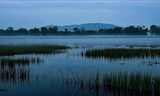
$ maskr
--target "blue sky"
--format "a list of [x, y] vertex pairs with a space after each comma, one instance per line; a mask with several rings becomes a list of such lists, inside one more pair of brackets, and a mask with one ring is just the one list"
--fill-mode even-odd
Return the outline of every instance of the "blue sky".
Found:
[[121, 26], [136, 25], [150, 25], [155, 24], [160, 25], [160, 0], [1, 0], [0, 3], [0, 27], [6, 27], [10, 26], [17, 27], [31, 27], [49, 25], [66, 25], [71, 24], [92, 23], [109, 23]]

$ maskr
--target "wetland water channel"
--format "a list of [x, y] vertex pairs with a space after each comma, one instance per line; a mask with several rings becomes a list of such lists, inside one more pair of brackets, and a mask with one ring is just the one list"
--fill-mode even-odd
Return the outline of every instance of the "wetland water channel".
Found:
[[[0, 58], [10, 58], [9, 63], [4, 60], [0, 59], [0, 96], [160, 96], [160, 57], [158, 56], [141, 57], [125, 58], [90, 58], [81, 55], [81, 53], [94, 48], [148, 48], [148, 49], [160, 47], [160, 37], [130, 36], [38, 36], [40, 37], [32, 36], [4, 36], [0, 37], [1, 45], [27, 45], [46, 44], [63, 45], [70, 46], [72, 49], [68, 49], [64, 52], [52, 54], [25, 54], [10, 56], [1, 56]], [[11, 59], [15, 58], [22, 59], [13, 63]]]

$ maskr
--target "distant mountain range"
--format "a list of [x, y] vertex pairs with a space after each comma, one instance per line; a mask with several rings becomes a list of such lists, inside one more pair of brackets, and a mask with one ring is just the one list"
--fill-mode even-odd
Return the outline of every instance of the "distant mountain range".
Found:
[[70, 30], [68, 31], [73, 31], [74, 28], [76, 28], [88, 30], [93, 30], [106, 29], [110, 29], [116, 27], [116, 26], [112, 24], [98, 23], [84, 23], [86, 24], [72, 25], [58, 26], [58, 28], [60, 31], [64, 31], [66, 29]]

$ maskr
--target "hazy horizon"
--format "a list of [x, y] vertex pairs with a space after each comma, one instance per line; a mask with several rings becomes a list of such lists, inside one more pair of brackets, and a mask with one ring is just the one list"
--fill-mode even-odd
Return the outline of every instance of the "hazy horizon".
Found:
[[48, 25], [71, 25], [75, 24], [92, 23], [103, 23], [112, 24], [120, 26], [137, 25], [150, 25], [154, 24], [156, 25], [160, 25], [160, 14], [159, 12], [160, 8], [159, 3], [160, 5], [160, 1], [156, 0], [145, 0], [137, 1], [139, 0], [134, 1], [130, 0], [118, 0], [120, 1], [114, 0], [107, 0], [109, 1], [103, 0], [72, 0], [1, 0], [0, 5], [0, 27], [5, 28], [10, 26], [17, 27], [36, 27]]

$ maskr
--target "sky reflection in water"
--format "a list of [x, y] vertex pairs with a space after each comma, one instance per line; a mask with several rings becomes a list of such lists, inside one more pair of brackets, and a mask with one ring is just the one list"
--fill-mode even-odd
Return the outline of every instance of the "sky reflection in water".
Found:
[[[13, 63], [15, 64], [0, 64], [0, 82], [1, 86], [0, 87], [2, 96], [33, 96], [37, 95], [42, 96], [48, 96], [52, 95], [57, 96], [62, 96], [66, 95], [71, 96], [106, 96], [104, 95], [113, 96], [119, 96], [124, 95], [128, 96], [132, 94], [134, 96], [155, 96], [159, 95], [160, 77], [159, 70], [160, 64], [143, 64], [150, 61], [154, 61], [159, 60], [159, 57], [155, 58], [141, 58], [119, 59], [110, 59], [98, 58], [100, 59], [87, 58], [79, 54], [92, 46], [88, 47], [82, 47], [70, 49], [66, 52], [57, 54], [49, 55], [24, 55], [24, 58], [31, 57], [35, 57], [39, 58], [44, 62], [38, 62], [35, 64], [31, 62], [27, 64]], [[68, 40], [67, 37], [63, 39], [57, 38], [59, 39], [50, 39], [58, 42], [58, 40]], [[92, 44], [96, 46], [94, 42], [93, 43], [90, 37], [88, 43]], [[144, 42], [148, 42], [145, 38], [141, 38]], [[14, 56], [14, 58], [19, 58], [23, 56]], [[120, 37], [121, 41], [126, 40], [126, 39]], [[150, 42], [151, 43], [156, 39], [154, 37]], [[20, 39], [14, 38], [15, 41], [22, 40]], [[78, 39], [74, 39], [73, 42], [71, 40], [70, 43], [74, 42]], [[128, 38], [131, 42], [133, 38]], [[8, 43], [11, 41], [9, 40], [5, 42]], [[27, 36], [25, 40], [29, 40]], [[42, 38], [43, 42], [47, 39], [43, 39]], [[108, 42], [104, 43], [101, 44], [108, 44]], [[76, 43], [80, 45], [81, 47], [81, 43]], [[106, 42], [109, 38], [106, 38]], [[36, 39], [34, 40], [36, 44]], [[129, 44], [133, 43], [126, 43]], [[55, 43], [57, 42], [52, 42]]]

